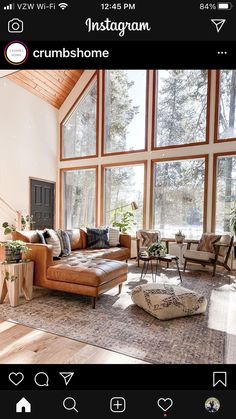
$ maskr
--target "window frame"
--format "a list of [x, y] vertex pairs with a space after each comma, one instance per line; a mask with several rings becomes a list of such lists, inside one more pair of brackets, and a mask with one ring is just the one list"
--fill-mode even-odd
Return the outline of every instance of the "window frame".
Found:
[[106, 168], [119, 167], [129, 166], [140, 165], [138, 166], [143, 165], [144, 171], [144, 178], [143, 199], [143, 221], [142, 228], [146, 228], [146, 213], [147, 191], [147, 160], [139, 160], [141, 161], [135, 160], [137, 161], [133, 161], [114, 163], [102, 164], [101, 167], [101, 199], [100, 203], [101, 209], [101, 224], [103, 225], [105, 221], [104, 211], [105, 209], [105, 190], [104, 186], [105, 178], [105, 170]]
[[236, 151], [227, 151], [229, 152], [224, 152], [214, 153], [213, 158], [213, 177], [212, 196], [212, 209], [211, 224], [211, 228], [212, 232], [215, 232], [216, 228], [216, 210], [217, 204], [216, 200], [217, 196], [217, 166], [218, 158], [220, 157], [231, 156], [235, 156], [236, 158]]
[[206, 69], [208, 78], [207, 85], [207, 98], [206, 121], [206, 127], [205, 140], [200, 142], [193, 142], [186, 144], [178, 144], [166, 146], [157, 146], [156, 142], [157, 138], [157, 126], [158, 120], [157, 111], [157, 90], [156, 92], [158, 80], [157, 72], [161, 70], [155, 69], [157, 70], [153, 70], [153, 85], [152, 90], [153, 94], [152, 103], [152, 145], [152, 150], [161, 150], [179, 148], [187, 147], [191, 146], [199, 146], [209, 144], [210, 122], [210, 110], [211, 88], [211, 70]]
[[[150, 70], [146, 70], [145, 69], [146, 73], [145, 106], [145, 116], [144, 139], [144, 148], [135, 150], [125, 151], [111, 152], [107, 153], [105, 150], [106, 141], [105, 136], [105, 98], [106, 80], [105, 82], [106, 76], [106, 71], [110, 71], [108, 70], [102, 70], [102, 127], [101, 150], [101, 155], [102, 157], [119, 155], [130, 154], [138, 153], [147, 151], [148, 147], [148, 126], [149, 104], [149, 98], [150, 94], [149, 90], [150, 78]], [[127, 71], [129, 70], [133, 70], [131, 69], [127, 69]]]
[[208, 208], [208, 204], [207, 200], [208, 196], [208, 188], [209, 166], [209, 156], [208, 154], [204, 154], [196, 155], [198, 154], [194, 155], [191, 155], [179, 157], [172, 157], [156, 159], [152, 159], [151, 162], [151, 171], [150, 194], [150, 225], [153, 229], [154, 227], [154, 171], [155, 163], [169, 162], [178, 161], [188, 160], [205, 159], [205, 164], [204, 187], [204, 191], [203, 214], [203, 233], [206, 232], [207, 224]]
[[221, 71], [223, 70], [216, 70], [216, 85], [215, 104], [215, 114], [214, 133], [214, 143], [225, 143], [229, 142], [236, 141], [236, 137], [231, 138], [227, 138], [223, 139], [219, 138], [219, 116], [220, 96], [220, 89]]
[[95, 221], [95, 226], [98, 226], [98, 165], [91, 165], [87, 166], [79, 166], [72, 167], [60, 168], [60, 201], [59, 205], [60, 209], [59, 208], [60, 213], [59, 214], [60, 219], [59, 221], [61, 227], [62, 225], [65, 229], [64, 210], [64, 173], [70, 171], [79, 171], [84, 170], [95, 169]]
[[[100, 100], [99, 77], [99, 72], [97, 69], [96, 71], [91, 77], [69, 110], [66, 115], [60, 123], [60, 161], [65, 161], [80, 160], [85, 159], [94, 158], [98, 157], [98, 153], [99, 131], [99, 112], [100, 114], [99, 106]], [[75, 110], [80, 101], [84, 96], [86, 93], [86, 91], [94, 81], [95, 79], [97, 84], [96, 95], [96, 148], [96, 153], [92, 155], [87, 156], [75, 157], [64, 157], [63, 148], [64, 141], [63, 134], [63, 126], [73, 113]]]

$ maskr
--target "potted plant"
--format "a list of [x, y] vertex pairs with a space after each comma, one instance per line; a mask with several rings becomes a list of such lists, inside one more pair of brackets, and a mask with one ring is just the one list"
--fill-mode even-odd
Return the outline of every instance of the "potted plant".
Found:
[[159, 241], [156, 242], [150, 245], [147, 249], [149, 255], [152, 256], [165, 256], [166, 254], [166, 246]]
[[5, 259], [6, 263], [17, 263], [21, 260], [21, 256], [22, 252], [28, 252], [29, 250], [27, 246], [23, 241], [19, 240], [8, 240], [10, 241], [2, 242], [1, 241], [0, 246], [5, 248]]
[[[27, 216], [22, 215], [21, 218], [21, 230], [30, 230], [32, 226], [35, 222], [33, 220], [33, 216], [31, 215], [25, 215]], [[16, 231], [16, 226], [7, 222], [5, 222], [1, 225], [4, 229], [4, 235], [6, 235], [10, 234], [15, 231]]]
[[183, 243], [184, 239], [185, 239], [185, 235], [183, 234], [182, 230], [180, 230], [176, 232], [175, 235], [175, 239], [176, 243]]
[[135, 223], [134, 222], [134, 216], [133, 212], [129, 211], [123, 212], [125, 213], [120, 214], [120, 218], [117, 222], [116, 218], [114, 221], [113, 219], [112, 226], [114, 227], [118, 227], [121, 233], [126, 234], [130, 231]]

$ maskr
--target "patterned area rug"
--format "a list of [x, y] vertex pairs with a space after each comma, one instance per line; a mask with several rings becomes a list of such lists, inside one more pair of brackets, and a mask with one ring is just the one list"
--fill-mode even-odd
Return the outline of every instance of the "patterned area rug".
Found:
[[[7, 302], [0, 306], [0, 317], [4, 319], [94, 345], [153, 363], [162, 363], [219, 364], [226, 363], [227, 339], [228, 298], [232, 292], [236, 295], [229, 283], [233, 279], [223, 274], [213, 278], [210, 274], [198, 271], [187, 272], [183, 277], [183, 286], [196, 291], [206, 296], [208, 300], [208, 308], [206, 314], [180, 318], [166, 321], [160, 321], [133, 304], [130, 295], [131, 290], [142, 283], [152, 282], [149, 274], [140, 282], [140, 269], [135, 265], [131, 263], [128, 281], [124, 287], [121, 295], [117, 295], [116, 288], [103, 295], [98, 299], [96, 309], [92, 311], [90, 298], [58, 292], [36, 289], [34, 293], [34, 299], [29, 302], [21, 299], [21, 304], [15, 308], [11, 308]], [[178, 283], [175, 269], [168, 268], [159, 269], [158, 282]], [[236, 355], [231, 355], [231, 362], [236, 362]], [[225, 322], [221, 320], [225, 315]]]

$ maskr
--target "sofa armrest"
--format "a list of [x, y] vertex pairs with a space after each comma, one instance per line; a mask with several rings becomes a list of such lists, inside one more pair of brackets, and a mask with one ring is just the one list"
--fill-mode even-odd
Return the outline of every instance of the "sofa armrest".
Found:
[[127, 234], [120, 234], [119, 238], [120, 244], [123, 248], [124, 247], [131, 249], [131, 236]]
[[27, 243], [27, 246], [30, 250], [27, 256], [30, 260], [34, 261], [34, 284], [36, 285], [43, 286], [45, 281], [47, 278], [46, 273], [47, 275], [47, 270], [49, 266], [53, 265], [53, 252], [52, 247], [51, 245], [34, 243]]

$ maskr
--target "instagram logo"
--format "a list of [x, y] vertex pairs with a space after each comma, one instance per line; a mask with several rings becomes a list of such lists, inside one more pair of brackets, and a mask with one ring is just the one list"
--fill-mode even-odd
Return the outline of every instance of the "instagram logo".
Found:
[[20, 65], [24, 63], [28, 58], [29, 54], [28, 48], [23, 42], [19, 41], [15, 41], [11, 42], [5, 47], [4, 54], [5, 57], [8, 62], [13, 65]]

